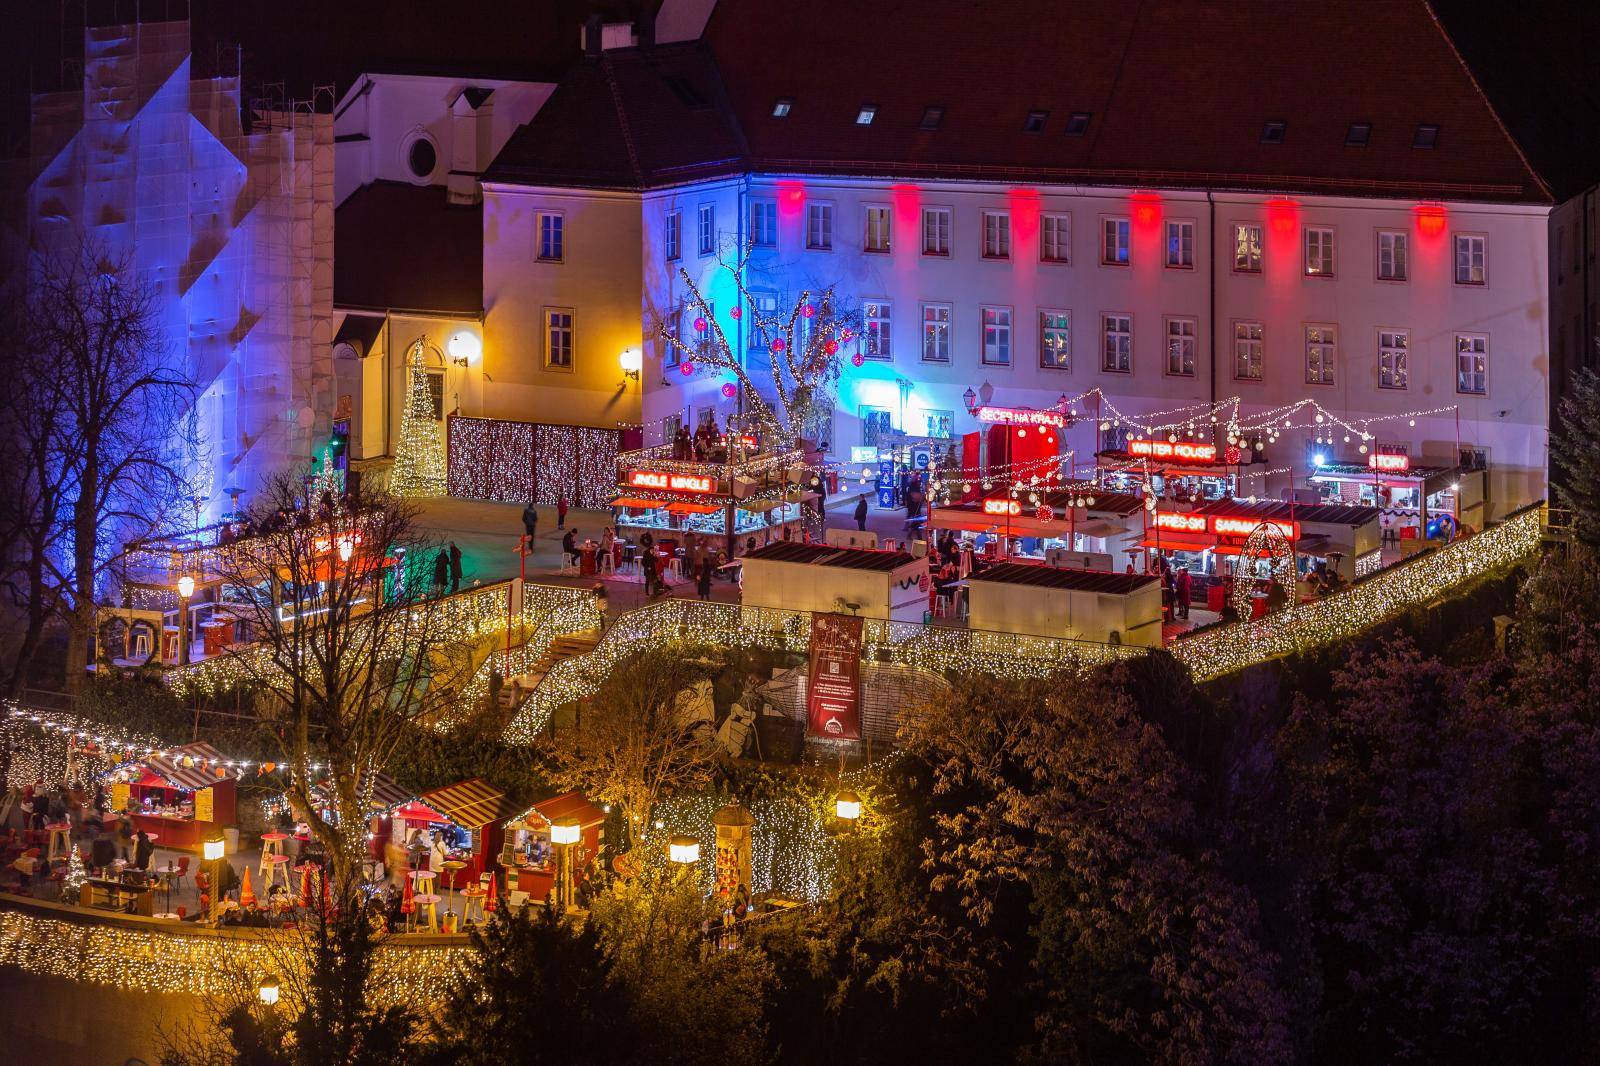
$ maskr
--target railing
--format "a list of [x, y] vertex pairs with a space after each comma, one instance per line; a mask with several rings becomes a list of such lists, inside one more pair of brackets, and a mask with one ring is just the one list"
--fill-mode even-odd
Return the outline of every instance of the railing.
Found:
[[[504, 739], [514, 743], [532, 743], [557, 708], [593, 693], [619, 660], [635, 650], [678, 640], [703, 641], [722, 647], [755, 647], [801, 654], [809, 649], [811, 612], [676, 599], [661, 601], [622, 615], [590, 654], [561, 661], [546, 674], [508, 726]], [[1045, 676], [1057, 670], [1080, 668], [1143, 654], [1146, 649], [1084, 641], [932, 626], [867, 618], [863, 623], [862, 660], [902, 665], [938, 672], [949, 670], [983, 671], [1008, 676]]]
[[438, 725], [445, 730], [456, 724], [488, 695], [491, 674], [497, 667], [507, 682], [512, 675], [526, 672], [540, 661], [556, 637], [567, 634], [600, 629], [603, 621], [594, 596], [589, 591], [565, 586], [524, 585], [522, 606], [522, 624], [529, 629], [522, 642], [508, 651], [498, 650], [492, 652], [463, 689], [456, 714]]
[[1538, 550], [1545, 528], [1545, 506], [1541, 503], [1522, 508], [1491, 528], [1374, 573], [1342, 592], [1257, 620], [1211, 628], [1174, 643], [1168, 650], [1189, 668], [1196, 680], [1207, 680], [1281, 656], [1310, 651], [1349, 638], [1393, 618], [1411, 608], [1431, 602], [1452, 589], [1519, 560]]

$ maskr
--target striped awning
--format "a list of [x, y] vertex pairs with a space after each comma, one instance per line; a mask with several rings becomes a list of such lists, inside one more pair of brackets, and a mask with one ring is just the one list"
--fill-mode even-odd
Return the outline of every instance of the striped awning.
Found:
[[[371, 775], [370, 782], [371, 788], [370, 807], [373, 811], [390, 812], [415, 798], [415, 793], [404, 788], [384, 773], [379, 772]], [[313, 797], [320, 802], [326, 804], [325, 791], [329, 782], [325, 780], [314, 787]]]
[[227, 759], [219, 750], [203, 742], [195, 742], [172, 749], [165, 756], [153, 756], [146, 760], [148, 770], [171, 786], [189, 791], [206, 788], [236, 776], [232, 768], [226, 765]]
[[506, 794], [480, 778], [474, 778], [460, 783], [425, 792], [419, 797], [422, 802], [447, 817], [451, 822], [466, 829], [475, 830], [491, 823], [505, 820], [515, 812], [508, 805]]

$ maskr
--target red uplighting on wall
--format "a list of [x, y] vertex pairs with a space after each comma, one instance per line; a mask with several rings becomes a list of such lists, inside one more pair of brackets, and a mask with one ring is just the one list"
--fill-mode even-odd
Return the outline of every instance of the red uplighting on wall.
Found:
[[916, 184], [902, 183], [891, 186], [891, 194], [896, 242], [913, 239], [912, 235], [919, 233], [921, 190]]
[[1447, 213], [1444, 205], [1437, 203], [1423, 203], [1417, 205], [1413, 210], [1416, 220], [1416, 227], [1419, 234], [1426, 237], [1437, 237], [1445, 231], [1447, 223]]
[[1298, 228], [1298, 214], [1299, 206], [1295, 201], [1285, 198], [1278, 198], [1266, 202], [1267, 219], [1272, 232], [1280, 234], [1292, 234]]
[[1013, 248], [1031, 247], [1038, 234], [1040, 213], [1040, 199], [1037, 190], [1023, 188], [1015, 188], [1009, 191], [1009, 209], [1013, 234]]
[[804, 183], [797, 180], [790, 179], [778, 181], [778, 208], [780, 217], [786, 220], [798, 219], [803, 211], [805, 200], [805, 190]]
[[1147, 192], [1138, 192], [1130, 195], [1131, 213], [1134, 226], [1142, 230], [1146, 230], [1159, 225], [1162, 216], [1161, 199], [1158, 194]]

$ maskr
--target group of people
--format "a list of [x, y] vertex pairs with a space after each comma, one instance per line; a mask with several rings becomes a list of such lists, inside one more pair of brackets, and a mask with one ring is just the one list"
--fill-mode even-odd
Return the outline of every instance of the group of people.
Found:
[[722, 462], [726, 460], [726, 439], [717, 427], [714, 414], [706, 421], [701, 422], [692, 435], [681, 425], [673, 437], [671, 450], [672, 458], [677, 461]]
[[435, 556], [433, 578], [434, 589], [437, 595], [443, 595], [447, 589], [451, 593], [458, 592], [462, 576], [462, 552], [452, 540], [447, 547], [441, 548]]

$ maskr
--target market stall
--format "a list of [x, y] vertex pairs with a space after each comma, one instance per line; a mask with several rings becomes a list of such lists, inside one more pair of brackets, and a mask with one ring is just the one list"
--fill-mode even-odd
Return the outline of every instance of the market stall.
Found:
[[808, 478], [800, 451], [736, 458], [720, 462], [673, 459], [669, 448], [651, 448], [619, 455], [617, 493], [612, 503], [619, 532], [636, 538], [648, 531], [658, 546], [688, 533], [716, 538], [730, 552], [749, 537], [781, 536], [782, 528], [801, 519], [800, 502], [806, 494], [798, 480]]
[[1483, 529], [1487, 470], [1480, 468], [1429, 466], [1399, 452], [1373, 452], [1364, 463], [1324, 461], [1309, 479], [1329, 501], [1377, 508], [1382, 512], [1380, 520], [1385, 541], [1401, 544], [1441, 538], [1450, 540], [1460, 528]]
[[136, 830], [142, 829], [164, 848], [199, 851], [205, 841], [223, 835], [223, 828], [233, 826], [236, 816], [236, 774], [220, 751], [203, 742], [195, 742], [117, 769], [109, 774], [111, 807], [128, 815]]
[[1154, 495], [1183, 502], [1266, 494], [1266, 466], [1264, 452], [1246, 444], [1222, 446], [1196, 439], [1173, 440], [1128, 438], [1118, 447], [1096, 452], [1097, 480], [1108, 488], [1138, 492], [1148, 477]]
[[559, 821], [568, 824], [567, 819], [575, 820], [579, 835], [577, 843], [571, 845], [574, 869], [583, 870], [598, 856], [603, 839], [604, 811], [592, 804], [579, 792], [569, 792], [540, 802], [505, 823], [499, 863], [506, 871], [508, 891], [526, 892], [530, 902], [541, 903], [550, 895], [558, 875], [557, 853], [551, 839], [551, 827]]
[[890, 551], [779, 541], [756, 549], [743, 557], [743, 604], [747, 607], [764, 607], [798, 611], [832, 612], [847, 611], [866, 617], [904, 621], [921, 621], [928, 604], [928, 561], [904, 551]]
[[[449, 858], [464, 863], [453, 879], [455, 888], [476, 881], [485, 870], [492, 870], [500, 852], [503, 824], [510, 812], [506, 794], [481, 778], [473, 778], [466, 781], [425, 792], [418, 799], [419, 805], [433, 810], [443, 820], [430, 823], [427, 828], [443, 837]], [[451, 878], [446, 878], [438, 887], [450, 887]]]
[[[383, 773], [377, 771], [361, 782], [361, 790], [369, 790], [367, 831], [368, 859], [382, 860], [390, 844], [403, 848], [408, 843], [407, 818], [401, 812], [409, 809], [414, 823], [422, 825], [445, 820], [437, 812], [416, 802], [416, 796]], [[328, 782], [323, 780], [312, 789], [312, 800], [318, 805], [319, 813], [324, 819], [336, 823], [336, 817], [327, 794]]]
[[1158, 551], [1195, 575], [1216, 576], [1234, 569], [1226, 560], [1240, 556], [1246, 540], [1261, 524], [1268, 524], [1294, 548], [1302, 575], [1319, 563], [1348, 582], [1381, 566], [1380, 514], [1375, 508], [1332, 504], [1302, 505], [1279, 501], [1223, 500], [1213, 501], [1189, 510], [1163, 508], [1156, 511], [1138, 546], [1150, 551]]
[[1084, 481], [1064, 488], [1025, 493], [1014, 499], [1009, 492], [995, 492], [986, 497], [934, 508], [930, 518], [930, 529], [956, 531], [965, 544], [976, 540], [967, 534], [984, 534], [984, 548], [993, 543], [990, 557], [1023, 557], [1074, 565], [1082, 561], [1072, 556], [1102, 555], [1108, 565], [1128, 534], [1143, 531], [1143, 498], [1135, 493], [1107, 491]]
[[1113, 573], [1052, 567], [1034, 563], [1007, 562], [993, 565], [968, 579], [969, 624], [972, 629], [1154, 647], [1162, 642], [1162, 599], [1159, 579], [1152, 575]]

